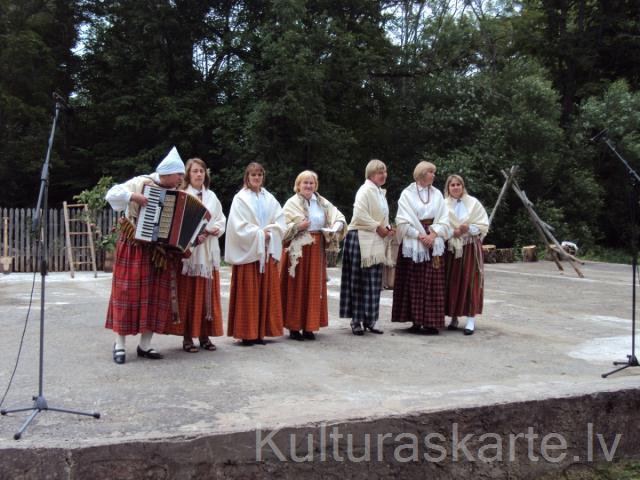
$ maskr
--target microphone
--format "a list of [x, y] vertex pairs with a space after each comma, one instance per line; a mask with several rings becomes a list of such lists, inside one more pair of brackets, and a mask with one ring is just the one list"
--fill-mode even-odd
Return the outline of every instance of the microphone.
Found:
[[598, 140], [602, 137], [606, 137], [608, 130], [609, 129], [605, 128], [589, 140], [592, 142], [594, 142]]
[[64, 110], [68, 113], [72, 113], [74, 112], [73, 107], [71, 107], [63, 97], [56, 92], [55, 91], [52, 93], [52, 97], [57, 104], [58, 105]]

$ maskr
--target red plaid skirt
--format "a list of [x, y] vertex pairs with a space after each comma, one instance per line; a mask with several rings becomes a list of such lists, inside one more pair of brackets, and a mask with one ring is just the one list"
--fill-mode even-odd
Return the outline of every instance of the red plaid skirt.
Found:
[[410, 322], [427, 327], [438, 328], [444, 328], [445, 284], [445, 275], [443, 261], [436, 270], [433, 265], [433, 261], [417, 263], [402, 255], [402, 243], [399, 247], [397, 262], [395, 269], [395, 279], [393, 295], [392, 322]]
[[179, 261], [178, 255], [167, 253], [167, 264], [165, 268], [161, 269], [154, 267], [152, 260], [153, 246], [133, 241], [127, 241], [120, 238], [117, 244], [112, 281], [112, 288], [105, 327], [112, 330], [120, 335], [132, 335], [149, 332], [164, 333], [169, 323], [173, 320], [172, 301], [172, 275], [176, 275]]
[[447, 250], [445, 259], [446, 269], [446, 302], [445, 313], [449, 316], [473, 316], [481, 314], [483, 309], [483, 266], [482, 243], [477, 238], [474, 243], [467, 244], [463, 248], [463, 254], [461, 258], [455, 259], [454, 254]]
[[288, 271], [290, 265], [288, 254], [285, 249], [281, 263], [281, 288], [283, 311], [286, 328], [292, 330], [317, 331], [322, 327], [328, 326], [327, 290], [326, 281], [326, 259], [323, 236], [319, 233], [312, 233], [314, 244], [307, 245], [302, 248], [302, 255], [296, 268], [296, 276], [292, 278]]
[[278, 266], [273, 258], [269, 257], [265, 265], [264, 273], [259, 273], [259, 262], [241, 265], [234, 265], [232, 269], [227, 335], [235, 338], [251, 340], [259, 338], [281, 336], [283, 332], [283, 323]]
[[[220, 289], [220, 278], [218, 270], [214, 270], [212, 279], [196, 276], [178, 275], [178, 297], [180, 317], [180, 323], [170, 323], [166, 333], [185, 337], [198, 338], [206, 336], [223, 336], [223, 327]], [[209, 290], [209, 298], [210, 312], [207, 307], [207, 290]], [[212, 318], [207, 319], [209, 312]], [[210, 283], [209, 288], [206, 282]]]

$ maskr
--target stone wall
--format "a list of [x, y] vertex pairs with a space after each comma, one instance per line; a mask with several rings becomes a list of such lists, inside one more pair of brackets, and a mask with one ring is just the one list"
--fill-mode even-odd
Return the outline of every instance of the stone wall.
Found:
[[576, 464], [601, 462], [611, 455], [614, 460], [640, 454], [640, 390], [631, 389], [583, 396], [487, 406], [369, 420], [365, 419], [278, 430], [219, 434], [196, 438], [182, 438], [71, 449], [40, 449], [18, 448], [4, 449], [0, 454], [0, 479], [150, 479], [227, 478], [231, 479], [318, 478], [523, 479], [533, 479], [550, 472], [560, 472]]

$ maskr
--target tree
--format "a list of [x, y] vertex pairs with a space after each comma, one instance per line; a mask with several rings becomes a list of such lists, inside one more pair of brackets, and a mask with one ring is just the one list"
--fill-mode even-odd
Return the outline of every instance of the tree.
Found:
[[[54, 110], [53, 91], [66, 97], [73, 89], [73, 77], [76, 67], [76, 59], [72, 51], [76, 41], [76, 24], [78, 19], [75, 2], [68, 0], [43, 1], [27, 0], [20, 2], [0, 0], [0, 159], [0, 179], [4, 186], [4, 195], [14, 206], [34, 206], [38, 192], [41, 167], [46, 149]], [[68, 154], [65, 133], [66, 120], [63, 116], [60, 120], [60, 133], [56, 138], [52, 157], [51, 192], [53, 204], [69, 180], [64, 174], [64, 159]]]
[[[640, 92], [633, 92], [626, 81], [620, 80], [613, 83], [602, 95], [590, 98], [582, 104], [576, 123], [574, 136], [582, 145], [586, 145], [589, 137], [606, 128], [608, 137], [617, 150], [637, 172], [640, 164]], [[622, 247], [628, 245], [628, 239], [631, 233], [631, 223], [633, 219], [625, 218], [623, 212], [628, 212], [630, 208], [628, 202], [629, 178], [625, 168], [603, 141], [593, 146], [583, 147], [582, 168], [593, 171], [602, 191], [604, 208], [595, 212], [597, 222], [601, 227], [606, 245]]]

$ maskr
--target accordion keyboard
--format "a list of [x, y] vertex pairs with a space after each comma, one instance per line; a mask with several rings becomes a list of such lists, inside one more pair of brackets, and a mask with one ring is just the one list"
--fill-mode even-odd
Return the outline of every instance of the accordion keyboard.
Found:
[[142, 194], [148, 199], [147, 206], [141, 207], [136, 228], [135, 238], [141, 240], [150, 242], [155, 240], [154, 235], [155, 228], [162, 208], [161, 204], [163, 200], [164, 189], [148, 185], [144, 187]]

